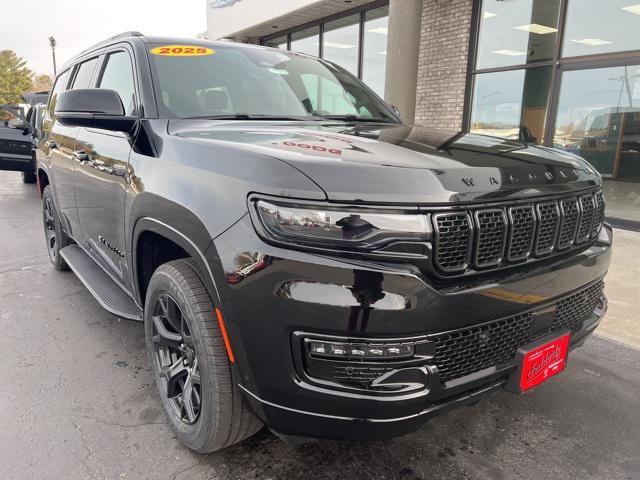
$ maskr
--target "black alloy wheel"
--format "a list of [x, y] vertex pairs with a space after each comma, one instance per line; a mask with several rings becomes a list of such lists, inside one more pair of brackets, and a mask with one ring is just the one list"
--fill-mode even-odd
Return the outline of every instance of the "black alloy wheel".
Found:
[[259, 419], [249, 410], [242, 393], [233, 377], [233, 363], [229, 357], [217, 317], [218, 313], [203, 283], [201, 271], [192, 259], [180, 259], [168, 262], [156, 268], [146, 289], [144, 319], [146, 344], [154, 380], [157, 386], [162, 404], [170, 424], [178, 439], [188, 447], [199, 452], [212, 452], [241, 441], [258, 431], [262, 425]]
[[162, 294], [157, 299], [152, 316], [153, 322], [151, 339], [153, 343], [156, 365], [159, 372], [164, 394], [172, 406], [176, 415], [186, 424], [191, 425], [197, 421], [200, 414], [202, 399], [200, 374], [195, 345], [182, 311], [173, 298], [168, 294]]
[[48, 197], [43, 199], [43, 209], [45, 233], [45, 238], [48, 252], [51, 259], [53, 261], [57, 260], [58, 249], [53, 206], [51, 198]]

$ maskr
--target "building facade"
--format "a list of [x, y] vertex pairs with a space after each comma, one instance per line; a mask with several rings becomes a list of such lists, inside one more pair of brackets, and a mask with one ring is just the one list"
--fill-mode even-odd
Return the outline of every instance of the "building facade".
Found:
[[640, 30], [640, 5], [639, 0], [315, 0], [245, 0], [208, 3], [208, 34], [211, 39], [226, 38], [312, 54], [342, 65], [401, 110], [407, 121], [449, 131], [461, 130], [526, 141], [574, 152], [589, 160], [605, 177], [609, 215], [623, 225], [640, 226]]

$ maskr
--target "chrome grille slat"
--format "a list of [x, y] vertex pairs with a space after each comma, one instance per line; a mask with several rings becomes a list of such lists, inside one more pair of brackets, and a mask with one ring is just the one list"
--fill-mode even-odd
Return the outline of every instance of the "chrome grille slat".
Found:
[[458, 275], [491, 268], [501, 267], [567, 251], [571, 248], [584, 247], [598, 236], [605, 217], [605, 204], [602, 190], [592, 193], [562, 197], [546, 200], [505, 203], [485, 208], [470, 206], [448, 211], [431, 211], [434, 232], [433, 251], [433, 264], [436, 270], [445, 275]]
[[501, 209], [488, 209], [475, 211], [476, 243], [474, 257], [474, 264], [480, 268], [498, 265], [502, 261], [506, 241], [507, 229], [507, 223], [504, 211]]

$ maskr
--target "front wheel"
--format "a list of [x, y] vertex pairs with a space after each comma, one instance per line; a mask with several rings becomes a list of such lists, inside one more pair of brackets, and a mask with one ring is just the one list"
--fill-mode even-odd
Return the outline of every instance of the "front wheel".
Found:
[[209, 296], [192, 263], [188, 260], [177, 260], [162, 265], [154, 272], [147, 290], [145, 305], [145, 331], [147, 350], [156, 384], [171, 425], [180, 440], [188, 447], [199, 452], [210, 452], [221, 449], [238, 442], [256, 433], [262, 426], [260, 422], [247, 408], [239, 390], [232, 380], [232, 373], [223, 338], [216, 319], [216, 311]]

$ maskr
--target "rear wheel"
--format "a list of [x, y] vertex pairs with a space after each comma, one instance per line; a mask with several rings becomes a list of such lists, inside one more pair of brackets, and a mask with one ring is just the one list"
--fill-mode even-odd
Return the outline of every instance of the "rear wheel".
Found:
[[65, 271], [70, 269], [67, 264], [60, 254], [60, 250], [72, 242], [62, 229], [61, 224], [53, 199], [51, 186], [47, 185], [44, 189], [42, 194], [43, 210], [43, 220], [46, 244], [50, 260], [56, 270]]
[[247, 409], [240, 391], [233, 381], [231, 368], [222, 336], [216, 318], [216, 311], [209, 296], [192, 263], [187, 260], [176, 260], [160, 266], [153, 274], [148, 287], [145, 305], [145, 330], [147, 349], [154, 377], [164, 407], [173, 429], [186, 446], [198, 452], [211, 452], [236, 443], [256, 433], [262, 426], [259, 420]]
[[35, 172], [27, 172], [23, 171], [21, 172], [22, 176], [23, 183], [28, 184], [32, 184], [36, 183], [36, 176]]

